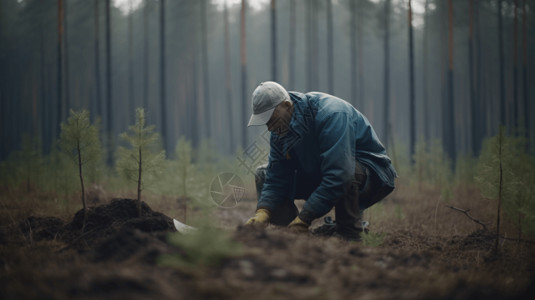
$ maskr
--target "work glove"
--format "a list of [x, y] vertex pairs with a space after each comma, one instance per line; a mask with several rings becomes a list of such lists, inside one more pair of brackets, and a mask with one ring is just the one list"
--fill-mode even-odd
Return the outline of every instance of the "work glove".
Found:
[[246, 225], [251, 225], [255, 226], [260, 225], [266, 226], [268, 224], [270, 217], [270, 212], [266, 209], [261, 208], [256, 210], [256, 212], [255, 216], [249, 219], [245, 224]]
[[310, 225], [310, 224], [304, 221], [298, 216], [288, 225], [288, 229], [293, 232], [298, 233], [304, 233], [309, 232], [308, 228]]

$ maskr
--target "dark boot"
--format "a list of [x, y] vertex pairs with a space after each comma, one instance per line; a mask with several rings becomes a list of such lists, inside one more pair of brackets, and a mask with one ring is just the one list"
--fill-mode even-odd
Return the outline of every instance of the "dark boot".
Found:
[[364, 230], [362, 219], [363, 215], [362, 211], [359, 208], [359, 202], [360, 190], [364, 185], [367, 179], [366, 170], [364, 166], [357, 162], [356, 167], [355, 174], [353, 179], [348, 186], [346, 194], [336, 201], [335, 206], [336, 230], [336, 235], [337, 235], [344, 239], [357, 241], [361, 240], [361, 234]]

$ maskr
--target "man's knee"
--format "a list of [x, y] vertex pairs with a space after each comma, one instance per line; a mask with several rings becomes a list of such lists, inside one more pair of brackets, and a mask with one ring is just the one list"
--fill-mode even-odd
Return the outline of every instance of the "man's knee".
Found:
[[264, 164], [257, 167], [255, 173], [255, 182], [256, 186], [257, 194], [258, 199], [260, 199], [260, 195], [265, 181], [266, 175], [267, 164]]
[[263, 184], [264, 180], [265, 182], [266, 174], [267, 164], [264, 164], [257, 167], [255, 173], [255, 181], [257, 184], [261, 182]]

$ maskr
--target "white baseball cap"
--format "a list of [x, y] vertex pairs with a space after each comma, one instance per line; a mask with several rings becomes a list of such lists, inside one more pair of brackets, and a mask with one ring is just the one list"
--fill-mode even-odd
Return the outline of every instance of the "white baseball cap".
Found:
[[271, 117], [277, 105], [287, 100], [289, 101], [290, 97], [286, 89], [276, 82], [271, 81], [262, 82], [255, 90], [252, 97], [252, 103], [253, 113], [247, 126], [252, 126], [265, 125]]

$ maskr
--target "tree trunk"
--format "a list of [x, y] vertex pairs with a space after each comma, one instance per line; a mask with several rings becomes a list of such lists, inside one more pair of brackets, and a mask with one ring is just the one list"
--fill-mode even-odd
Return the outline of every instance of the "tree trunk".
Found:
[[305, 3], [307, 3], [307, 12], [306, 16], [307, 24], [307, 36], [306, 34], [307, 44], [306, 50], [307, 56], [307, 90], [317, 90], [318, 80], [318, 76], [317, 45], [317, 4], [316, 0], [310, 0]]
[[469, 70], [470, 90], [470, 100], [471, 122], [471, 132], [472, 138], [471, 149], [474, 156], [478, 155], [479, 140], [478, 135], [477, 126], [479, 118], [477, 108], [477, 101], [475, 93], [474, 65], [473, 52], [473, 46], [474, 42], [473, 35], [474, 30], [473, 21], [473, 0], [470, 0], [469, 7], [469, 18], [468, 55], [469, 60], [468, 65]]
[[234, 136], [233, 129], [234, 131], [233, 121], [234, 121], [232, 105], [232, 86], [230, 64], [230, 51], [229, 28], [229, 22], [228, 5], [227, 0], [225, 0], [224, 7], [224, 36], [225, 58], [225, 68], [226, 92], [227, 112], [229, 128], [228, 133], [229, 133], [230, 153], [234, 153], [235, 149]]
[[307, 70], [306, 74], [307, 90], [312, 90], [312, 74], [313, 70], [312, 65], [313, 64], [312, 59], [312, 1], [315, 0], [310, 0], [306, 2], [306, 41], [306, 70]]
[[390, 143], [390, 106], [389, 83], [389, 45], [389, 22], [390, 6], [391, 0], [385, 0], [384, 11], [384, 24], [385, 28], [384, 37], [384, 109], [383, 118], [384, 126], [383, 124], [384, 136], [384, 142], [387, 147]]
[[63, 119], [63, 95], [62, 80], [63, 82], [62, 73], [62, 60], [63, 56], [62, 51], [63, 26], [63, 0], [58, 0], [58, 31], [57, 54], [57, 113], [57, 119], [54, 125], [56, 137], [59, 137], [60, 131], [59, 121]]
[[126, 102], [127, 104], [125, 109], [128, 113], [125, 116], [127, 120], [127, 124], [130, 124], [130, 120], [131, 112], [135, 110], [136, 100], [135, 102], [134, 83], [134, 72], [133, 67], [134, 63], [133, 56], [133, 13], [132, 0], [129, 0], [128, 28], [128, 98]]
[[165, 0], [160, 0], [160, 107], [161, 127], [162, 139], [163, 147], [167, 153], [169, 153], [168, 144], [167, 126], [166, 115], [166, 79], [165, 56]]
[[518, 5], [517, 0], [514, 0], [514, 45], [513, 62], [514, 60], [513, 67], [513, 119], [512, 126], [515, 128], [514, 133], [518, 135], [518, 130], [521, 126], [519, 119], [519, 112], [518, 91], [517, 87], [518, 83], [518, 42], [517, 9]]
[[290, 19], [289, 24], [290, 22], [289, 43], [289, 79], [287, 88], [294, 89], [295, 85], [295, 50], [296, 28], [296, 5], [295, 0], [290, 0]]
[[207, 30], [207, 9], [206, 0], [203, 0], [200, 2], [201, 6], [201, 24], [202, 46], [202, 57], [203, 79], [203, 102], [204, 122], [206, 126], [206, 136], [210, 139], [211, 135], [210, 100], [209, 67], [208, 56], [207, 51], [208, 47]]
[[113, 106], [112, 91], [112, 77], [111, 54], [111, 18], [110, 14], [111, 4], [111, 0], [106, 0], [106, 61], [107, 97], [106, 102], [107, 100], [107, 119], [108, 149], [108, 155], [107, 162], [108, 166], [111, 166], [113, 162], [113, 155], [114, 151], [113, 138], [112, 110]]
[[453, 35], [453, 4], [452, 0], [448, 0], [448, 72], [447, 81], [448, 85], [447, 92], [448, 97], [445, 100], [443, 104], [443, 136], [444, 146], [447, 154], [452, 161], [452, 169], [455, 164], [456, 157], [454, 117], [454, 76], [454, 62], [453, 58], [454, 48], [453, 44], [454, 40]]
[[94, 56], [95, 62], [95, 85], [96, 89], [95, 93], [96, 111], [96, 117], [102, 117], [102, 105], [101, 101], [100, 70], [100, 60], [99, 56], [100, 52], [99, 39], [99, 0], [95, 0], [95, 6], [94, 29], [94, 52], [95, 58]]
[[311, 26], [312, 32], [311, 30], [312, 36], [312, 75], [312, 90], [319, 90], [319, 69], [318, 64], [319, 66], [318, 55], [318, 25], [317, 27], [318, 22], [315, 20], [318, 20], [318, 0], [312, 0], [312, 13]]
[[507, 126], [506, 113], [505, 93], [504, 62], [503, 36], [502, 31], [503, 33], [503, 23], [502, 25], [503, 19], [502, 12], [503, 0], [498, 0], [498, 36], [499, 46], [498, 44], [499, 50], [499, 68], [500, 84], [499, 82], [500, 90], [500, 125]]
[[423, 83], [423, 100], [422, 98], [423, 121], [424, 137], [426, 142], [430, 142], [430, 128], [428, 102], [429, 104], [428, 89], [428, 50], [429, 28], [429, 0], [425, 0], [424, 24], [423, 43], [423, 77], [422, 75]]
[[356, 31], [357, 15], [357, 10], [355, 1], [349, 1], [350, 9], [350, 74], [351, 82], [350, 80], [351, 92], [351, 102], [356, 108], [360, 108], [359, 105], [359, 100], [357, 95], [358, 91], [357, 80], [357, 35]]
[[68, 37], [67, 6], [68, 0], [63, 3], [64, 33], [64, 52], [65, 82], [65, 114], [68, 114], [69, 109], [71, 109], [73, 105], [70, 100], [70, 77], [69, 64]]
[[477, 111], [480, 112], [480, 116], [476, 119], [479, 121], [477, 125], [478, 130], [477, 131], [478, 135], [477, 144], [477, 154], [480, 151], [483, 138], [485, 136], [486, 128], [486, 114], [488, 110], [488, 105], [486, 105], [486, 100], [483, 96], [482, 84], [484, 75], [482, 71], [482, 67], [481, 42], [481, 34], [479, 12], [479, 4], [478, 0], [475, 0], [474, 7], [475, 36], [475, 72], [476, 76], [475, 81], [475, 91], [477, 103]]
[[328, 91], [329, 94], [334, 94], [334, 70], [333, 72], [334, 64], [334, 53], [333, 30], [333, 25], [332, 4], [332, 0], [327, 0], [327, 65], [328, 73], [327, 71]]
[[[49, 143], [52, 139], [49, 133], [49, 125], [50, 123], [48, 119], [50, 116], [49, 104], [47, 106], [48, 100], [46, 88], [45, 55], [45, 32], [44, 28], [43, 13], [40, 16], [40, 55], [39, 59], [40, 65], [40, 86], [41, 92], [40, 99], [41, 107], [40, 111], [41, 117], [41, 132], [42, 140], [41, 144], [42, 148], [40, 150], [44, 153], [48, 153], [49, 147]], [[0, 160], [2, 156], [2, 153], [0, 153]], [[0, 92], [0, 99], [2, 96]]]
[[356, 94], [357, 96], [357, 102], [359, 106], [359, 110], [365, 111], [366, 107], [365, 108], [366, 103], [364, 95], [365, 95], [364, 90], [365, 92], [364, 79], [363, 63], [362, 54], [362, 16], [362, 5], [361, 7], [362, 1], [358, 0], [356, 2], [357, 34], [356, 32], [357, 38], [357, 72], [357, 80], [356, 85], [358, 90]]
[[246, 40], [245, 24], [246, 8], [246, 0], [242, 0], [241, 5], [240, 39], [241, 73], [241, 80], [242, 118], [241, 131], [242, 129], [242, 145], [245, 149], [247, 143], [246, 128], [248, 118], [248, 114], [247, 107], [249, 107], [247, 101], [247, 63]]
[[148, 59], [149, 55], [148, 27], [148, 12], [149, 8], [148, 3], [149, 0], [145, 0], [145, 4], [144, 8], [143, 17], [144, 26], [143, 27], [144, 42], [143, 61], [143, 68], [144, 72], [143, 83], [143, 106], [147, 111], [149, 110], [148, 93], [149, 71]]
[[[522, 9], [523, 11], [523, 53], [523, 96], [524, 100], [523, 103], [523, 107], [524, 115], [523, 113], [524, 125], [524, 131], [525, 137], [529, 140], [530, 137], [529, 132], [530, 127], [529, 116], [530, 107], [528, 99], [529, 99], [528, 94], [527, 69], [527, 40], [526, 17], [526, 0], [524, 0]], [[528, 145], [529, 148], [529, 142]]]
[[409, 64], [410, 90], [409, 101], [410, 117], [409, 115], [410, 123], [410, 138], [409, 142], [410, 146], [410, 159], [413, 164], [414, 159], [413, 157], [414, 153], [415, 141], [416, 128], [415, 121], [416, 117], [415, 112], [415, 99], [414, 66], [414, 56], [413, 37], [412, 14], [412, 2], [413, 1], [409, 0], [408, 5], [408, 12], [409, 34]]
[[276, 13], [276, 0], [271, 0], [271, 10], [270, 8], [271, 14], [271, 80], [273, 81], [277, 81], [277, 36]]

